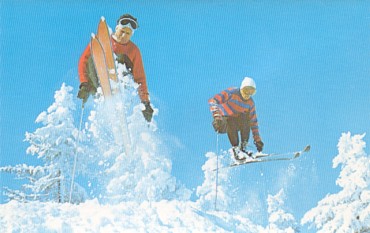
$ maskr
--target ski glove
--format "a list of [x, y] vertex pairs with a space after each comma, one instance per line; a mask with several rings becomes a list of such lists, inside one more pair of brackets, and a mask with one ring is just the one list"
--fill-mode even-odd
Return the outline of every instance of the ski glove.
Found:
[[212, 124], [214, 128], [214, 130], [218, 133], [222, 134], [227, 132], [227, 122], [225, 117], [219, 116], [215, 116]]
[[258, 152], [262, 152], [264, 144], [262, 141], [256, 141], [258, 142], [254, 142], [254, 143], [256, 147]]
[[96, 89], [88, 82], [84, 82], [82, 83], [81, 83], [79, 91], [77, 97], [83, 100], [83, 103], [87, 103], [86, 102], [90, 94], [94, 94], [96, 93]]
[[149, 101], [147, 102], [141, 102], [144, 104], [145, 108], [146, 109], [142, 111], [143, 114], [145, 119], [147, 122], [151, 122], [152, 116], [154, 111], [153, 110], [151, 106]]

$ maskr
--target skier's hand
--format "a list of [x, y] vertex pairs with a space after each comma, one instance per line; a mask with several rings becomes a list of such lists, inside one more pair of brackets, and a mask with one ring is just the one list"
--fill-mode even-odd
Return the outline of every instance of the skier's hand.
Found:
[[144, 104], [145, 108], [146, 109], [142, 111], [143, 114], [145, 119], [147, 122], [151, 122], [152, 116], [154, 111], [153, 110], [151, 106], [149, 101], [147, 102], [141, 102]]
[[86, 102], [90, 94], [94, 95], [96, 92], [96, 88], [92, 86], [89, 82], [85, 82], [81, 83], [79, 91], [77, 97], [83, 100], [83, 103], [87, 103]]
[[219, 133], [226, 133], [227, 129], [227, 122], [225, 118], [221, 116], [215, 116], [212, 124], [214, 128], [215, 131]]
[[79, 91], [77, 97], [83, 100], [83, 102], [84, 104], [87, 100], [89, 96], [89, 83], [85, 82], [84, 82], [82, 83], [81, 83]]
[[256, 141], [258, 142], [254, 142], [254, 143], [256, 147], [258, 152], [262, 152], [264, 144], [262, 141]]

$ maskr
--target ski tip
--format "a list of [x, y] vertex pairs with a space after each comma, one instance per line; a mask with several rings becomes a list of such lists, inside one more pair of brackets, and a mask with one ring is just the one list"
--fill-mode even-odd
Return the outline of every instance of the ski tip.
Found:
[[105, 17], [103, 16], [101, 16], [101, 21], [105, 21]]
[[312, 146], [308, 145], [304, 148], [303, 152], [309, 152], [311, 148], [311, 147]]
[[309, 152], [311, 147], [312, 146], [308, 145], [301, 151], [297, 152], [294, 154], [294, 158], [298, 158], [302, 153]]
[[96, 35], [93, 33], [91, 33], [91, 37], [94, 38], [96, 38]]

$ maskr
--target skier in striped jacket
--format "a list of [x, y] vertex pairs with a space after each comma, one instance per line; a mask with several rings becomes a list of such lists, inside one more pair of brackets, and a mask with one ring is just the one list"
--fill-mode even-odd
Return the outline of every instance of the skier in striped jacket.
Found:
[[[254, 142], [258, 152], [262, 151], [264, 145], [260, 137], [257, 117], [255, 103], [251, 96], [255, 95], [256, 87], [254, 80], [248, 77], [245, 77], [241, 84], [240, 88], [233, 87], [229, 88], [214, 96], [213, 98], [209, 99], [210, 110], [212, 113], [214, 119], [212, 124], [216, 132], [221, 133], [227, 133], [230, 142], [232, 146], [232, 152], [236, 160], [244, 160], [245, 158], [241, 157], [239, 152], [241, 151], [245, 153], [249, 138], [250, 131], [252, 131]], [[239, 146], [239, 131], [241, 141]]]

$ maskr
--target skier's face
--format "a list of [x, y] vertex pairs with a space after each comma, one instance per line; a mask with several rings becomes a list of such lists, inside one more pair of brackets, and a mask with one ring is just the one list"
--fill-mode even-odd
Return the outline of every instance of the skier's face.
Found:
[[248, 100], [251, 96], [255, 94], [256, 90], [252, 87], [244, 87], [244, 88], [240, 90], [242, 97], [246, 100]]
[[123, 28], [119, 26], [116, 27], [115, 35], [118, 40], [119, 43], [125, 44], [129, 42], [132, 35], [132, 30], [130, 28], [126, 27]]

